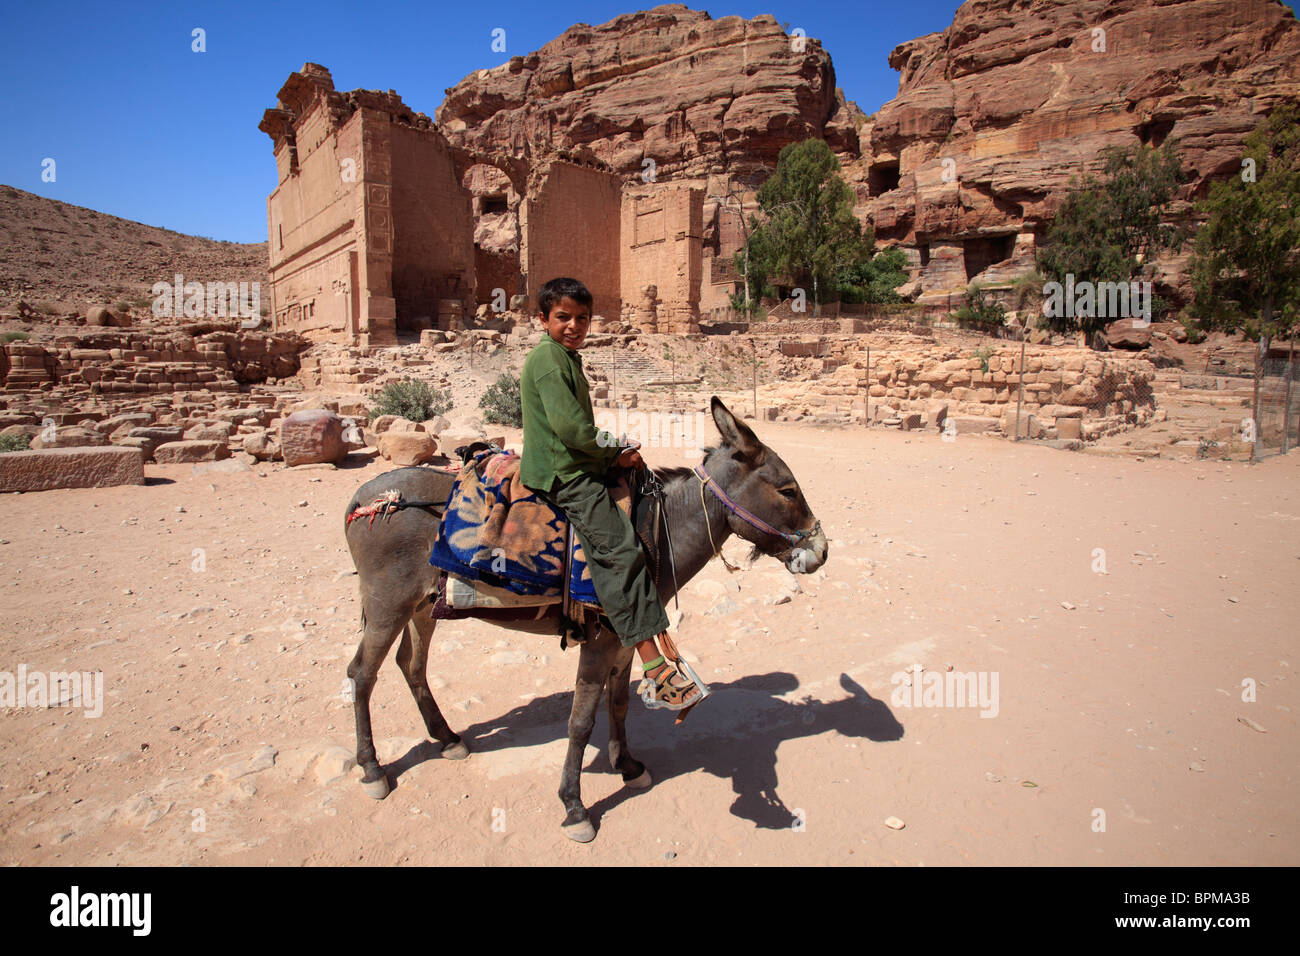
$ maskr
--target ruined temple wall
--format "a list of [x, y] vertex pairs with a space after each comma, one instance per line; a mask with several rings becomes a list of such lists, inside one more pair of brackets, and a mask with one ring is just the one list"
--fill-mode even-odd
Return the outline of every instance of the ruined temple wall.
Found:
[[526, 198], [521, 209], [522, 261], [527, 282], [530, 312], [537, 309], [537, 293], [546, 280], [568, 275], [583, 282], [593, 294], [593, 314], [609, 318], [619, 316], [622, 306], [620, 275], [620, 180], [612, 174], [559, 161], [551, 165], [535, 195]]
[[389, 129], [391, 158], [391, 207], [394, 237], [392, 268], [392, 284], [398, 328], [411, 329], [424, 325], [414, 320], [438, 318], [440, 300], [459, 300], [462, 311], [472, 311], [475, 261], [473, 240], [474, 224], [471, 194], [461, 186], [446, 143], [438, 132], [392, 124]]
[[[621, 213], [621, 280], [624, 322], [647, 332], [690, 332], [698, 330], [701, 291], [704, 263], [702, 246], [704, 190], [693, 186], [668, 183], [626, 188], [624, 192]], [[646, 293], [651, 286], [657, 291], [653, 298]]]
[[518, 293], [519, 279], [519, 261], [517, 253], [503, 252], [491, 252], [475, 246], [475, 265], [476, 299], [477, 303], [493, 306], [502, 300], [508, 305], [511, 298]]
[[290, 172], [287, 143], [276, 150], [277, 165], [282, 180], [267, 201], [270, 274], [269, 300], [275, 329], [297, 331], [316, 341], [350, 341], [355, 331], [356, 304], [353, 299], [358, 269], [358, 244], [355, 226], [362, 202], [357, 180], [350, 181], [341, 174], [343, 159], [359, 157], [361, 150], [361, 123], [355, 117], [338, 130], [337, 136], [324, 135], [322, 114], [308, 115], [299, 132], [296, 171]]
[[1154, 392], [1155, 366], [1146, 358], [1096, 352], [1083, 348], [1027, 348], [1022, 368], [1019, 344], [994, 348], [982, 359], [961, 348], [937, 346], [872, 349], [869, 356], [851, 340], [818, 339], [810, 341], [782, 341], [781, 354], [805, 359], [822, 355], [823, 375], [769, 385], [765, 398], [774, 407], [801, 414], [837, 412], [860, 418], [868, 395], [874, 420], [929, 411], [937, 400], [946, 403], [952, 417], [970, 419], [976, 430], [1014, 432], [1014, 418], [1023, 387], [1022, 422], [1027, 424], [1030, 414], [1048, 430], [1049, 436], [1094, 439], [1150, 419], [1157, 414]]

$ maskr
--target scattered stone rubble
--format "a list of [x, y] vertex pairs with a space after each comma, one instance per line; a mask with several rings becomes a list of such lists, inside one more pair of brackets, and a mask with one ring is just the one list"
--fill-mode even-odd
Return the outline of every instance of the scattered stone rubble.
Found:
[[[477, 399], [502, 372], [516, 374], [542, 331], [516, 314], [495, 329], [425, 330], [417, 343], [383, 349], [306, 343], [296, 337], [227, 330], [198, 333], [103, 329], [41, 341], [14, 341], [3, 345], [0, 435], [28, 434], [31, 451], [0, 455], [0, 490], [26, 490], [143, 482], [143, 465], [213, 462], [234, 458], [246, 465], [280, 462], [285, 467], [342, 462], [349, 453], [377, 454], [395, 466], [447, 462], [457, 448], [476, 440], [505, 440], [482, 423]], [[1163, 370], [1144, 356], [1047, 342], [1025, 346], [1023, 369], [1020, 343], [935, 327], [810, 335], [788, 331], [796, 326], [773, 322], [774, 332], [752, 335], [664, 335], [592, 333], [582, 354], [596, 408], [699, 411], [714, 393], [746, 416], [755, 414], [749, 358], [758, 363], [757, 419], [918, 429], [941, 427], [959, 434], [1013, 435], [1019, 398], [1021, 437], [1091, 443], [1167, 420], [1166, 398], [1180, 415], [1156, 440], [1184, 446], [1221, 431], [1226, 449], [1248, 394], [1216, 377]], [[390, 381], [422, 380], [452, 397], [451, 411], [420, 424], [388, 415], [369, 420], [375, 395]], [[1210, 417], [1184, 414], [1186, 407], [1210, 409]]]

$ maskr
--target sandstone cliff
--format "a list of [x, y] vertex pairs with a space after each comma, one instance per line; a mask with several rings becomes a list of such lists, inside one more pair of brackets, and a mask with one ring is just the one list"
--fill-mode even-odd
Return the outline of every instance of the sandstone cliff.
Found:
[[641, 175], [647, 158], [654, 161], [659, 179], [724, 172], [758, 183], [772, 170], [781, 147], [812, 137], [823, 137], [848, 158], [858, 154], [858, 139], [850, 107], [837, 92], [830, 58], [814, 37], [797, 44], [771, 16], [713, 18], [681, 5], [666, 5], [620, 17], [596, 27], [580, 23], [538, 50], [490, 70], [478, 70], [449, 90], [436, 119], [451, 143], [480, 152], [503, 152], [536, 160], [582, 147], [619, 174]]
[[[1190, 180], [1182, 197], [1189, 200], [1205, 193], [1211, 178], [1233, 174], [1239, 167], [1241, 142], [1276, 102], [1300, 94], [1300, 29], [1291, 10], [1275, 0], [971, 0], [959, 8], [949, 29], [900, 44], [889, 61], [901, 73], [899, 95], [879, 110], [863, 133], [865, 157], [851, 170], [864, 209], [880, 237], [915, 247], [924, 291], [935, 294], [962, 289], [977, 273], [996, 281], [1032, 265], [1035, 235], [1058, 209], [1072, 177], [1098, 170], [1102, 148], [1177, 139]], [[1176, 267], [1167, 278], [1178, 284]]]

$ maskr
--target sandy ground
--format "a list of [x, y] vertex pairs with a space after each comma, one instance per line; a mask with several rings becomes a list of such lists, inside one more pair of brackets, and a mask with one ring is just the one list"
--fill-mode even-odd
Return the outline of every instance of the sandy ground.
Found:
[[[354, 744], [351, 710], [340, 689], [360, 632], [357, 587], [342, 533], [341, 511], [357, 485], [389, 468], [383, 461], [349, 459], [355, 466], [195, 475], [193, 466], [148, 466], [149, 486], [0, 497], [0, 573], [4, 627], [0, 671], [103, 670], [103, 716], [91, 719], [74, 706], [0, 708], [0, 861], [9, 864], [1033, 864], [1300, 864], [1297, 638], [1300, 607], [1300, 453], [1258, 464], [1107, 459], [992, 439], [768, 424], [757, 431], [790, 464], [831, 539], [829, 563], [784, 604], [768, 604], [789, 576], [769, 558], [732, 577], [716, 560], [682, 592], [679, 638], [719, 691], [680, 728], [634, 701], [628, 723], [633, 751], [656, 777], [653, 789], [632, 794], [608, 768], [602, 708], [582, 782], [600, 834], [585, 847], [563, 838], [557, 790], [576, 655], [550, 638], [515, 634], [475, 622], [443, 623], [435, 635], [429, 675], [443, 709], [474, 752], [464, 763], [439, 759], [394, 662], [383, 667], [372, 705], [377, 743], [396, 785], [387, 801], [368, 800], [345, 761]], [[903, 707], [893, 676], [916, 665], [928, 673], [997, 676], [997, 707]], [[683, 451], [649, 449], [652, 464], [688, 463]], [[725, 553], [743, 559], [749, 549], [733, 540]]]

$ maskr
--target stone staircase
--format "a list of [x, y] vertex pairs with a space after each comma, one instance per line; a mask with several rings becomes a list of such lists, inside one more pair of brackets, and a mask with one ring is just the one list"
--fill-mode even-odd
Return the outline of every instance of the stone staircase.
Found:
[[608, 349], [591, 349], [583, 351], [583, 364], [589, 380], [594, 384], [599, 381], [621, 391], [632, 390], [643, 386], [648, 382], [665, 382], [671, 379], [671, 367], [668, 363], [640, 353], [630, 353]]

